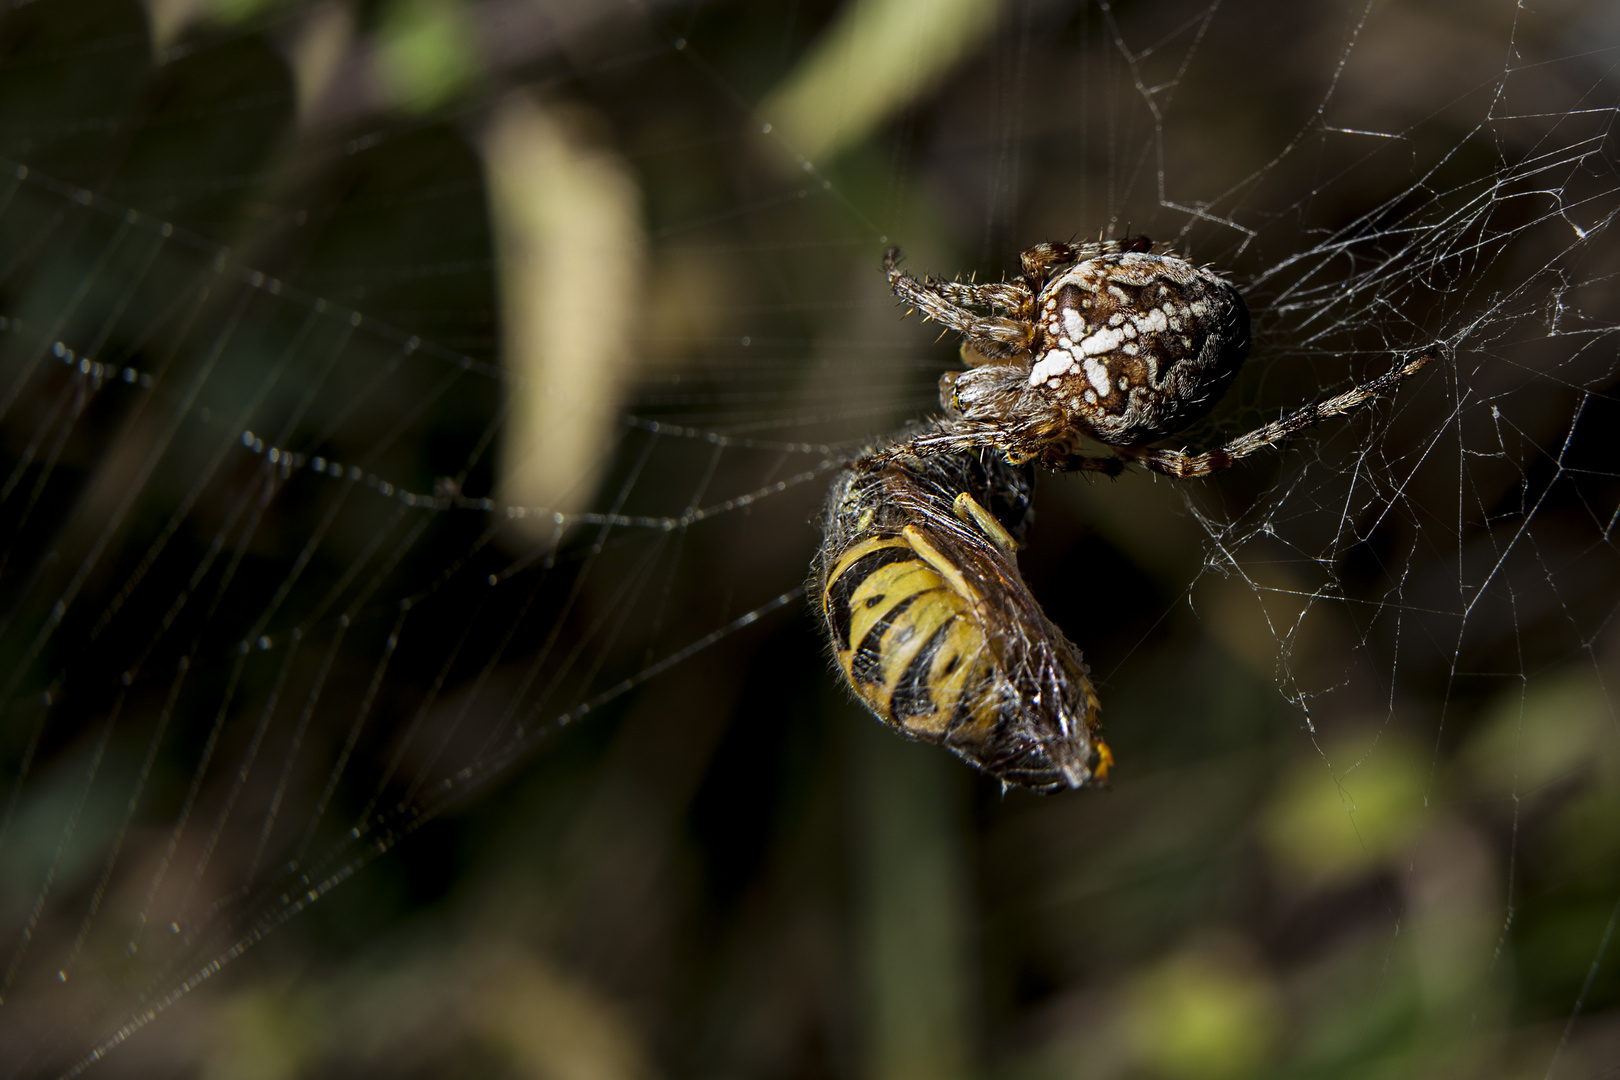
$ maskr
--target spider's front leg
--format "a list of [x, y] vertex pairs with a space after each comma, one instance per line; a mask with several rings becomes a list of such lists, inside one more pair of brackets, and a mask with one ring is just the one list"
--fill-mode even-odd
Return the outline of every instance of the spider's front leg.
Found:
[[1027, 320], [1033, 307], [1033, 292], [1021, 281], [1007, 281], [981, 284], [937, 279], [930, 276], [923, 279], [923, 287], [938, 294], [949, 302], [964, 307], [981, 307], [1004, 312], [1016, 319]]
[[992, 359], [1012, 358], [1028, 352], [1033, 333], [1032, 327], [1026, 322], [1004, 317], [979, 315], [963, 307], [962, 303], [1013, 310], [1029, 301], [1018, 296], [1016, 282], [979, 286], [934, 281], [920, 282], [899, 268], [900, 250], [891, 246], [884, 255], [884, 265], [893, 293], [929, 318], [963, 335], [977, 353]]
[[909, 457], [924, 458], [935, 455], [979, 451], [993, 451], [1014, 466], [1035, 462], [1066, 471], [1100, 472], [1111, 477], [1120, 475], [1127, 466], [1126, 459], [1119, 457], [1093, 457], [1065, 453], [1053, 448], [1075, 445], [1077, 434], [1062, 426], [1060, 417], [1035, 416], [1013, 421], [977, 421], [948, 416], [934, 421], [912, 437], [893, 444], [867, 456], [863, 463], [880, 466], [899, 458]]

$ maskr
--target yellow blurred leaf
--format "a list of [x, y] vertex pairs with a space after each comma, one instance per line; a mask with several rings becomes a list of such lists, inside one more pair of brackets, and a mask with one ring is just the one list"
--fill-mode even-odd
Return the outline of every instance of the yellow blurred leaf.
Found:
[[210, 1043], [201, 1074], [206, 1080], [288, 1080], [303, 1075], [307, 1064], [318, 1057], [319, 1044], [329, 1036], [320, 1015], [309, 1008], [309, 999], [258, 988], [232, 996], [223, 1003], [210, 1026]]
[[638, 357], [631, 336], [644, 326], [644, 243], [639, 186], [622, 159], [593, 135], [593, 115], [586, 110], [543, 106], [522, 95], [512, 95], [493, 108], [481, 139], [488, 189], [502, 309], [503, 362], [512, 377], [510, 409], [503, 437], [501, 498], [517, 512], [512, 528], [541, 541], [555, 530], [553, 514], [577, 511], [589, 502], [611, 452], [622, 392]]
[[472, 1020], [486, 1038], [504, 1051], [513, 1076], [536, 1080], [648, 1080], [655, 1075], [635, 1028], [616, 1006], [583, 981], [572, 979], [536, 955], [514, 951], [492, 959], [482, 974], [488, 979], [486, 992], [479, 996]]

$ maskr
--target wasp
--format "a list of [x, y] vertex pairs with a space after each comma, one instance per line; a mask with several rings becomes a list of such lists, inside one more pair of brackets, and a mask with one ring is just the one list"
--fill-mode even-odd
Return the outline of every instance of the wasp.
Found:
[[1010, 464], [992, 449], [922, 455], [873, 451], [846, 468], [832, 486], [813, 583], [834, 658], [848, 686], [879, 719], [909, 738], [942, 745], [1001, 782], [1047, 793], [1104, 781], [1113, 756], [1099, 735], [1098, 698], [1079, 650], [1047, 619], [1018, 571], [1015, 553], [1028, 528], [1033, 477], [1030, 468]]

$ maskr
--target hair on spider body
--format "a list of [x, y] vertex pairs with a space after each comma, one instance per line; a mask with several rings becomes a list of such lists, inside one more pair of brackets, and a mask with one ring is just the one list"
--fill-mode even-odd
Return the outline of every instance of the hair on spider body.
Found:
[[1103, 781], [1112, 758], [1098, 734], [1098, 700], [1079, 651], [1047, 620], [1016, 567], [1015, 550], [1029, 524], [1032, 474], [990, 450], [924, 456], [869, 453], [843, 471], [833, 485], [824, 520], [824, 539], [813, 570], [813, 586], [831, 649], [845, 683], [880, 720], [910, 738], [943, 745], [1001, 782], [1049, 793]]

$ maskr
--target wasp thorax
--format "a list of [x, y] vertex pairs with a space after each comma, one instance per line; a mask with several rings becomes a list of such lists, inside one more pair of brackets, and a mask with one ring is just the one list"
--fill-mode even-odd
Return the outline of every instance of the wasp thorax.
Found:
[[1249, 347], [1249, 315], [1239, 293], [1216, 274], [1171, 256], [1128, 252], [1084, 260], [1054, 274], [1036, 298], [1030, 364], [1025, 380], [1028, 388], [1065, 414], [1069, 423], [1106, 444], [1127, 446], [1150, 442], [1182, 429], [1207, 414], [1238, 374]]

